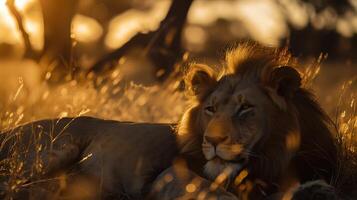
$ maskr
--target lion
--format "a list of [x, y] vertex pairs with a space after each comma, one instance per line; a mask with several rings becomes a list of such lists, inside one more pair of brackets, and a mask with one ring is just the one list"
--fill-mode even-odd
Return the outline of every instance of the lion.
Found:
[[[174, 199], [183, 197], [185, 191], [193, 191], [189, 198], [203, 198], [201, 190], [209, 191], [221, 199], [262, 199], [283, 194], [296, 184], [317, 180], [331, 181], [335, 174], [337, 159], [337, 148], [334, 142], [332, 123], [308, 90], [303, 88], [295, 59], [286, 51], [244, 42], [227, 53], [225, 67], [214, 68], [201, 64], [192, 64], [183, 77], [191, 104], [178, 124], [157, 124], [122, 122], [86, 117], [44, 120], [27, 124], [10, 131], [2, 134], [0, 160], [4, 161], [10, 155], [18, 155], [26, 161], [22, 166], [32, 179], [24, 182], [50, 177], [63, 171], [68, 172], [74, 171], [91, 179], [97, 185], [93, 187], [99, 190], [94, 196], [100, 198], [144, 199], [149, 193], [149, 198], [158, 199]], [[184, 160], [188, 167], [177, 167], [174, 160]], [[171, 180], [167, 184], [157, 187], [163, 180]], [[200, 186], [195, 185], [197, 179], [204, 185]], [[11, 144], [15, 144], [19, 150], [13, 153], [15, 148]], [[30, 167], [32, 163], [36, 163], [35, 167]], [[187, 176], [182, 176], [183, 170]]]
[[[201, 160], [204, 156], [203, 169], [192, 167], [197, 173], [213, 181], [222, 182], [222, 176], [226, 179], [223, 183], [228, 190], [240, 196], [244, 193], [248, 193], [249, 199], [263, 199], [272, 194], [285, 193], [294, 185], [316, 180], [322, 180], [328, 183], [336, 176], [337, 154], [333, 124], [309, 91], [302, 86], [302, 80], [296, 59], [285, 49], [270, 48], [248, 42], [241, 44], [227, 53], [225, 66], [217, 69], [201, 64], [193, 64], [185, 74], [186, 91], [192, 102], [191, 107], [187, 110], [178, 126], [178, 134], [185, 138], [180, 148], [182, 154], [191, 155], [191, 160]], [[201, 151], [196, 151], [197, 144], [201, 144]], [[244, 175], [244, 181], [240, 180]]]

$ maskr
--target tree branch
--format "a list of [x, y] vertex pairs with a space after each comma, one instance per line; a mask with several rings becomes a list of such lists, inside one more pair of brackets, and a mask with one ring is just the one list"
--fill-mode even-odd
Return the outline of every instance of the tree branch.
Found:
[[33, 48], [31, 43], [30, 40], [29, 35], [26, 31], [23, 22], [23, 18], [19, 11], [17, 9], [15, 5], [15, 0], [7, 0], [6, 4], [11, 13], [14, 17], [17, 23], [18, 28], [21, 33], [24, 42], [25, 48], [25, 53], [24, 57], [27, 58], [36, 59], [37, 57], [37, 55]]
[[106, 55], [91, 67], [88, 73], [92, 72], [97, 74], [114, 68], [113, 60], [114, 62], [126, 54], [128, 50], [135, 46], [141, 46], [145, 50], [145, 54], [158, 69], [164, 69], [163, 79], [172, 71], [174, 65], [182, 55], [181, 38], [182, 29], [186, 21], [188, 11], [194, 0], [173, 0], [173, 1], [165, 18], [160, 24], [159, 30], [146, 34], [139, 33], [135, 36], [123, 46]]

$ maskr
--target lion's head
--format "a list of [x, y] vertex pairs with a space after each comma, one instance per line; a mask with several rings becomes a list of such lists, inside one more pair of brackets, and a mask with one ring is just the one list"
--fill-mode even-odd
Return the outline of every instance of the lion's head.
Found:
[[[234, 177], [244, 165], [248, 165], [254, 176], [267, 181], [278, 181], [287, 168], [295, 161], [302, 165], [308, 163], [305, 169], [313, 168], [313, 172], [319, 172], [319, 166], [324, 166], [327, 162], [334, 161], [335, 150], [333, 140], [327, 125], [328, 119], [306, 90], [302, 88], [300, 74], [296, 68], [296, 62], [287, 51], [264, 47], [256, 44], [244, 43], [228, 53], [226, 57], [226, 66], [219, 70], [200, 64], [194, 64], [190, 67], [185, 76], [186, 90], [192, 101], [191, 107], [185, 114], [179, 126], [179, 134], [183, 135], [188, 134], [200, 139], [202, 152], [206, 161], [204, 169], [207, 176], [214, 178], [226, 170]], [[320, 169], [330, 175], [329, 165]]]

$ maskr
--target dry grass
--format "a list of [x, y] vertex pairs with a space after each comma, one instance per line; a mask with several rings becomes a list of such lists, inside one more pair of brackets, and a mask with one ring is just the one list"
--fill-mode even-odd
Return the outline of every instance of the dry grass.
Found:
[[[31, 87], [27, 87], [23, 80], [19, 79], [17, 88], [8, 94], [6, 98], [0, 99], [0, 130], [10, 129], [26, 122], [47, 118], [59, 118], [69, 116], [75, 116], [88, 115], [97, 117], [124, 121], [157, 122], [177, 122], [186, 107], [185, 99], [183, 93], [179, 90], [180, 80], [172, 79], [163, 84], [155, 84], [149, 87], [140, 86], [123, 79], [121, 72], [118, 70], [111, 73], [105, 78], [101, 77], [94, 80], [69, 81], [55, 86], [48, 86], [44, 82], [36, 86], [35, 95]], [[344, 191], [344, 185], [357, 182], [350, 177], [357, 177], [357, 157], [355, 153], [357, 146], [357, 95], [350, 88], [353, 81], [347, 81], [342, 87], [340, 101], [336, 103], [337, 111], [333, 118], [338, 130], [337, 141], [341, 148], [341, 155], [340, 172], [332, 182], [342, 191]], [[7, 182], [0, 183], [0, 190], [5, 187], [9, 198], [20, 189], [32, 185], [28, 181], [31, 177], [42, 173], [43, 167], [40, 160], [35, 159], [33, 163], [25, 163], [23, 153], [30, 150], [16, 148], [16, 142], [8, 158], [0, 162], [0, 181], [5, 181], [4, 177], [11, 177]], [[319, 73], [319, 60], [307, 68], [304, 74], [305, 85], [311, 87], [312, 81]], [[59, 191], [65, 187], [65, 177], [61, 176], [56, 178], [53, 185], [48, 188], [53, 192], [51, 198], [55, 198]], [[37, 152], [41, 151], [41, 146], [35, 142], [32, 148]], [[26, 165], [32, 165], [30, 172], [24, 170]], [[37, 183], [47, 183], [52, 180], [37, 180]]]
[[357, 97], [357, 93], [353, 89], [353, 81], [346, 81], [341, 87], [341, 92], [338, 103], [337, 102], [336, 112], [334, 120], [337, 130], [336, 142], [339, 148], [339, 157], [338, 170], [336, 176], [332, 182], [332, 183], [337, 189], [341, 196], [347, 199], [352, 199], [357, 195], [356, 191], [357, 183], [357, 107], [356, 103]]
[[[122, 74], [117, 70], [106, 76], [94, 79], [71, 81], [52, 86], [45, 84], [45, 80], [40, 85], [36, 85], [36, 92], [31, 91], [33, 88], [27, 86], [23, 78], [19, 78], [16, 88], [7, 94], [6, 98], [0, 98], [0, 130], [8, 130], [24, 123], [36, 120], [48, 118], [60, 118], [69, 116], [73, 117], [87, 115], [107, 119], [114, 119], [124, 121], [151, 122], [173, 123], [178, 121], [186, 106], [183, 93], [179, 90], [180, 80], [169, 80], [162, 84], [157, 84], [147, 87], [135, 84], [122, 78]], [[16, 141], [11, 149], [7, 158], [1, 161], [0, 170], [0, 190], [7, 190], [7, 198], [10, 198], [22, 188], [47, 183], [51, 183], [51, 186], [46, 185], [46, 190], [50, 190], [52, 195], [49, 199], [55, 199], [59, 190], [63, 189], [63, 176], [52, 180], [41, 180], [35, 179], [35, 182], [27, 182], [39, 174], [43, 173], [43, 168], [41, 160], [35, 158], [32, 163], [26, 163], [26, 152], [32, 151], [36, 152], [37, 158], [43, 148], [38, 141], [41, 136], [41, 132], [34, 132], [32, 140], [32, 146], [24, 148], [18, 148], [24, 145], [17, 145], [22, 139], [16, 131], [9, 135], [1, 135], [7, 138], [16, 137]], [[80, 184], [87, 183], [82, 180]], [[24, 169], [32, 169], [28, 172]]]

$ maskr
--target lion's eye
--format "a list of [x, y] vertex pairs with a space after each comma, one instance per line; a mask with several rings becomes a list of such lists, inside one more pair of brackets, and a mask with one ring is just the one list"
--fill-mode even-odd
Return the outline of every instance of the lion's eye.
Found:
[[205, 107], [205, 113], [211, 116], [212, 115], [216, 112], [216, 108], [213, 106], [209, 106]]
[[253, 110], [253, 106], [248, 104], [244, 104], [238, 109], [237, 114], [240, 118], [241, 117], [245, 115], [247, 113], [248, 113]]

